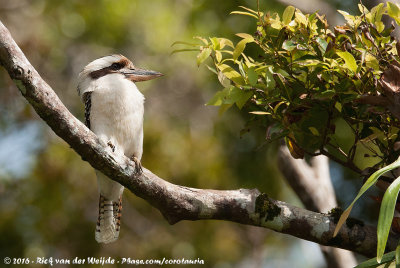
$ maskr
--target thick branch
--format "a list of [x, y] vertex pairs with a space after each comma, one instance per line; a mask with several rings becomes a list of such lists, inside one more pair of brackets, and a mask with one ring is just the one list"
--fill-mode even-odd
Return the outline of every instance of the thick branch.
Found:
[[[7, 71], [23, 95], [34, 108], [40, 117], [85, 160], [89, 162], [92, 166], [126, 187], [135, 194], [144, 199], [159, 210], [171, 224], [184, 220], [217, 219], [264, 227], [321, 244], [344, 248], [369, 256], [374, 256], [376, 249], [376, 229], [369, 226], [356, 225], [343, 227], [336, 238], [332, 238], [335, 225], [332, 218], [324, 214], [309, 211], [278, 201], [269, 198], [255, 189], [250, 190], [244, 189], [228, 191], [206, 190], [196, 189], [175, 185], [161, 179], [145, 168], [142, 175], [135, 174], [134, 163], [124, 156], [114, 154], [98, 138], [68, 111], [51, 88], [40, 76], [26, 58], [14, 41], [5, 26], [0, 21], [0, 63]], [[393, 237], [388, 240], [388, 247], [393, 250], [396, 246], [396, 241]]]

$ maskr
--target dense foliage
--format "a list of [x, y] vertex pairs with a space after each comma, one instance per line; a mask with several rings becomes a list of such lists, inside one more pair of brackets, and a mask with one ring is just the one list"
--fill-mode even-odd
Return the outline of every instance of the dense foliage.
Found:
[[[243, 7], [243, 11], [231, 12], [251, 16], [255, 21], [254, 33], [237, 33], [241, 39], [235, 46], [230, 39], [213, 37], [207, 39], [199, 37], [201, 44], [185, 44], [201, 50], [196, 59], [199, 66], [208, 58], [212, 58], [212, 66], [208, 68], [217, 74], [223, 87], [207, 104], [220, 106], [223, 111], [235, 104], [241, 109], [245, 104], [248, 111], [255, 116], [249, 120], [261, 120], [256, 116], [264, 118], [267, 129], [267, 141], [284, 137], [293, 157], [303, 158], [305, 154], [312, 155], [323, 154], [359, 173], [366, 167], [357, 165], [357, 158], [369, 157], [368, 166], [375, 165], [379, 167], [391, 162], [399, 156], [398, 147], [394, 145], [398, 139], [399, 121], [385, 105], [389, 101], [384, 99], [385, 91], [380, 84], [382, 73], [392, 64], [398, 61], [398, 53], [396, 49], [396, 41], [391, 35], [395, 25], [386, 28], [382, 20], [383, 15], [387, 15], [400, 22], [400, 9], [396, 4], [387, 3], [387, 5], [381, 4], [369, 10], [359, 3], [360, 16], [354, 16], [340, 10], [347, 23], [332, 29], [325, 18], [317, 13], [304, 14], [293, 6], [287, 7], [281, 17], [277, 14], [264, 13]], [[257, 51], [253, 56], [245, 51], [246, 46], [255, 46]], [[343, 132], [352, 137], [352, 142], [342, 142]]]
[[[336, 228], [335, 234], [346, 221], [356, 201], [387, 172], [400, 167], [400, 158], [393, 162], [399, 155], [399, 112], [400, 72], [399, 55], [400, 45], [392, 35], [395, 26], [386, 27], [382, 21], [383, 15], [387, 15], [400, 25], [400, 7], [388, 1], [386, 5], [382, 3], [369, 10], [362, 4], [358, 4], [360, 15], [354, 16], [340, 10], [347, 24], [330, 28], [326, 19], [317, 13], [305, 14], [294, 7], [288, 6], [281, 17], [277, 14], [265, 13], [242, 7], [243, 11], [236, 11], [231, 13], [250, 16], [256, 20], [255, 33], [237, 33], [241, 40], [235, 45], [228, 38], [209, 38], [195, 37], [201, 40], [203, 44], [191, 44], [179, 42], [197, 48], [188, 50], [201, 50], [197, 56], [197, 65], [201, 64], [211, 57], [214, 67], [207, 67], [217, 75], [224, 89], [218, 92], [207, 104], [221, 106], [222, 112], [235, 104], [241, 110], [244, 106], [252, 115], [264, 118], [267, 129], [267, 141], [285, 137], [287, 145], [293, 157], [302, 158], [307, 154], [312, 156], [322, 154], [343, 165], [361, 174], [370, 175], [356, 197], [340, 218]], [[373, 267], [383, 259], [387, 262], [393, 262], [396, 254], [396, 265], [400, 264], [400, 247], [389, 257], [383, 258], [386, 244], [391, 228], [400, 187], [400, 176], [389, 185], [383, 197], [378, 224], [377, 260], [372, 261], [372, 265], [367, 262], [361, 267]], [[344, 128], [350, 129], [351, 142], [346, 144], [340, 141], [341, 132]], [[364, 168], [357, 165], [356, 157], [373, 159]], [[244, 48], [251, 45], [256, 45], [257, 51], [255, 55], [249, 55]]]

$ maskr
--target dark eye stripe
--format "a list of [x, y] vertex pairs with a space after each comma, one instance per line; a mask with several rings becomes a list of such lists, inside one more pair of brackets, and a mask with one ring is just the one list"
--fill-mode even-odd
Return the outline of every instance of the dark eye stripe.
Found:
[[106, 68], [102, 68], [102, 69], [91, 72], [89, 75], [92, 79], [97, 79], [111, 73], [112, 73], [116, 72], [109, 67], [104, 67]]
[[94, 71], [89, 74], [90, 77], [95, 80], [96, 79], [97, 79], [111, 73], [115, 73], [116, 71], [121, 69], [125, 67], [128, 63], [125, 59], [121, 59], [120, 61], [114, 63], [110, 66]]

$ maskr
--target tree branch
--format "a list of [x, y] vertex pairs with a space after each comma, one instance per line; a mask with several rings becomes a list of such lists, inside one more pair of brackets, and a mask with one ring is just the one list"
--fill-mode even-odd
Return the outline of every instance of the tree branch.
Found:
[[[292, 157], [287, 147], [283, 145], [279, 148], [278, 157], [278, 167], [286, 180], [298, 196], [307, 209], [319, 212], [326, 212], [337, 206], [337, 202], [334, 190], [331, 181], [329, 170], [329, 161], [327, 157], [322, 155], [316, 156], [311, 159], [310, 166], [304, 159], [296, 159]], [[334, 248], [320, 245], [321, 249], [327, 263], [328, 268], [333, 267], [337, 268], [346, 267], [353, 267], [357, 265], [353, 252], [343, 250], [338, 248]]]
[[330, 180], [329, 168], [328, 163], [328, 158], [322, 155], [317, 156], [312, 158], [311, 165], [309, 165], [304, 159], [294, 159], [290, 153], [286, 146], [280, 146], [278, 154], [278, 165], [279, 169], [307, 209], [319, 212], [327, 212], [337, 206], [334, 190]]
[[[135, 174], [134, 163], [124, 156], [115, 154], [103, 143], [96, 136], [68, 111], [51, 88], [40, 76], [26, 58], [11, 36], [6, 27], [0, 21], [0, 64], [6, 69], [24, 97], [28, 100], [41, 118], [85, 160], [89, 162], [93, 167], [123, 185], [136, 195], [142, 198], [158, 209], [171, 224], [184, 220], [216, 219], [263, 227], [321, 244], [344, 248], [369, 256], [374, 256], [376, 251], [376, 228], [369, 226], [362, 226], [358, 224], [345, 226], [341, 230], [336, 238], [332, 238], [335, 225], [332, 217], [292, 206], [283, 202], [274, 200], [254, 189], [244, 189], [225, 191], [196, 189], [175, 185], [161, 179], [145, 168], [142, 174]], [[388, 248], [392, 250], [396, 247], [396, 239], [391, 237], [388, 242]]]

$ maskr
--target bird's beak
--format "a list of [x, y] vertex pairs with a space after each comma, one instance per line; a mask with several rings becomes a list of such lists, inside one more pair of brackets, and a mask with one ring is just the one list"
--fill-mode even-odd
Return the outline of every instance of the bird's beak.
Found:
[[125, 75], [125, 77], [133, 82], [138, 82], [145, 81], [157, 78], [158, 77], [163, 76], [163, 74], [159, 72], [148, 70], [137, 68], [135, 68], [129, 69], [126, 68], [121, 70], [121, 73]]

